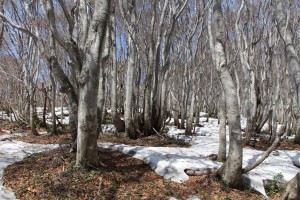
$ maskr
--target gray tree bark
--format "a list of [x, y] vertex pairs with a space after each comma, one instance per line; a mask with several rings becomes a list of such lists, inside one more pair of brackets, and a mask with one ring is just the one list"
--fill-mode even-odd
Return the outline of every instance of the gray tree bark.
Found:
[[251, 46], [247, 40], [247, 36], [244, 32], [244, 27], [240, 25], [241, 13], [244, 7], [245, 2], [243, 0], [240, 7], [235, 25], [235, 30], [237, 34], [238, 39], [238, 43], [239, 53], [241, 64], [244, 75], [245, 83], [245, 87], [244, 91], [245, 95], [244, 102], [245, 100], [245, 117], [247, 118], [246, 125], [244, 145], [249, 145], [253, 131], [255, 118], [257, 110], [256, 84], [256, 79], [254, 70], [251, 65], [253, 60], [253, 56], [252, 55], [254, 50], [253, 49], [254, 45], [252, 45], [254, 41], [250, 41], [252, 42]]
[[[161, 131], [165, 123], [166, 114], [167, 106], [166, 101], [167, 103], [167, 91], [166, 86], [168, 86], [169, 77], [168, 76], [168, 71], [170, 67], [170, 63], [171, 41], [171, 37], [174, 33], [174, 29], [179, 17], [183, 11], [187, 4], [187, 0], [178, 5], [174, 2], [170, 3], [169, 11], [170, 21], [171, 22], [170, 26], [164, 33], [162, 38], [158, 40], [164, 42], [163, 49], [159, 50], [161, 44], [159, 42], [156, 44], [155, 55], [155, 62], [153, 62], [155, 66], [153, 87], [152, 94], [152, 125], [156, 131]], [[159, 73], [159, 52], [162, 51], [162, 66], [161, 73]], [[165, 15], [164, 10], [161, 17]], [[165, 1], [165, 7], [168, 1]], [[160, 76], [160, 81], [159, 79]], [[160, 38], [160, 34], [159, 37]]]
[[287, 187], [286, 192], [283, 197], [282, 199], [285, 200], [296, 200], [300, 199], [300, 171], [299, 171], [294, 178], [290, 180]]
[[[191, 102], [187, 117], [186, 126], [186, 134], [192, 134], [193, 130], [193, 120], [195, 111], [196, 91], [196, 70], [193, 71], [195, 72], [192, 72], [191, 79], [189, 82], [186, 77], [186, 81], [188, 81], [186, 85], [187, 87], [187, 94], [186, 94], [188, 97], [190, 92], [191, 94]], [[192, 65], [192, 63], [190, 61], [192, 56], [192, 40], [195, 34], [199, 24], [200, 19], [199, 16], [196, 22], [196, 26], [194, 26], [194, 30], [193, 28], [188, 35], [188, 44], [186, 47], [187, 58], [186, 63], [190, 62], [190, 65]], [[200, 35], [198, 38], [198, 43], [200, 38], [202, 34], [202, 28], [200, 34]], [[195, 57], [198, 51], [198, 45], [196, 51]], [[194, 68], [198, 67], [195, 64]], [[191, 67], [189, 71], [192, 71], [192, 69]], [[186, 102], [187, 105], [188, 101], [188, 99]], [[202, 62], [200, 62], [199, 67], [201, 63]]]
[[[50, 72], [50, 78], [52, 86], [52, 105], [51, 109], [52, 117], [52, 121], [51, 134], [56, 134], [57, 132], [57, 126], [55, 113], [56, 97], [56, 83], [52, 74], [52, 72]], [[61, 118], [62, 119], [63, 119], [63, 113], [61, 113]], [[62, 122], [62, 120], [61, 120], [61, 124]]]
[[[79, 91], [78, 116], [78, 128], [77, 147], [76, 166], [98, 165], [97, 139], [98, 135], [97, 130], [97, 102], [99, 79], [99, 72], [101, 65], [101, 56], [103, 51], [105, 38], [105, 34], [107, 26], [109, 13], [110, 1], [106, 0], [100, 0], [95, 2], [95, 8], [92, 20], [88, 30], [85, 46], [86, 51], [84, 56], [82, 68], [79, 81]], [[88, 13], [83, 13], [83, 20]], [[86, 25], [84, 20], [83, 22], [83, 28]], [[81, 0], [82, 4], [86, 1]]]
[[38, 118], [37, 119], [36, 107], [36, 103], [35, 99], [36, 93], [36, 88], [38, 69], [39, 63], [38, 59], [39, 55], [39, 52], [36, 46], [35, 46], [32, 38], [30, 38], [29, 41], [28, 49], [28, 53], [26, 53], [24, 59], [25, 75], [26, 79], [25, 83], [27, 91], [28, 97], [29, 103], [28, 101], [29, 109], [29, 119], [28, 119], [31, 130], [31, 133], [36, 136], [40, 134], [37, 131], [37, 127], [36, 123]]
[[128, 4], [128, 11], [130, 15], [130, 25], [127, 23], [123, 8], [123, 4], [120, 0], [120, 4], [123, 20], [126, 22], [128, 31], [128, 62], [127, 69], [126, 86], [125, 115], [124, 113], [125, 121], [125, 131], [126, 135], [130, 138], [135, 139], [137, 138], [137, 134], [134, 127], [135, 124], [133, 115], [134, 91], [134, 77], [136, 64], [136, 60], [137, 52], [135, 43], [136, 39], [136, 1], [134, 0], [130, 0]]
[[[289, 1], [274, 0], [275, 12], [275, 19], [277, 23], [277, 27], [281, 37], [285, 44], [285, 53], [290, 76], [289, 78], [293, 89], [294, 95], [294, 101], [296, 105], [296, 109], [299, 113], [300, 103], [300, 68], [299, 59], [294, 47], [292, 40], [292, 35], [287, 17], [286, 11], [284, 7], [283, 3], [289, 4]], [[285, 195], [284, 195], [283, 199], [295, 200], [300, 198], [300, 171], [293, 179], [289, 181], [287, 186]], [[300, 144], [300, 122], [299, 117], [297, 121], [296, 119], [297, 127], [296, 132], [295, 143]], [[299, 115], [298, 113], [295, 114]]]
[[226, 35], [225, 24], [223, 20], [223, 15], [222, 11], [221, 0], [214, 0], [213, 4], [213, 8], [214, 28], [214, 35], [212, 32], [212, 22], [211, 15], [208, 19], [208, 22], [210, 46], [212, 52], [212, 56], [220, 78], [223, 88], [225, 96], [227, 117], [229, 129], [229, 134], [230, 140], [228, 157], [225, 163], [223, 164], [218, 173], [221, 174], [223, 180], [228, 186], [232, 187], [236, 187], [241, 184], [242, 166], [242, 156], [243, 158], [242, 149], [241, 132], [240, 117], [239, 108], [237, 100], [237, 94], [236, 87], [234, 83], [233, 79], [229, 71], [229, 67], [227, 63], [224, 45], [227, 37]]
[[[284, 1], [274, 0], [275, 12], [275, 19], [277, 23], [277, 28], [283, 41], [284, 41], [285, 47], [285, 51], [286, 59], [289, 70], [290, 77], [289, 78], [293, 89], [294, 97], [294, 101], [296, 108], [297, 113], [294, 113], [298, 116], [299, 115], [300, 105], [300, 69], [299, 58], [295, 49], [292, 39], [293, 38], [291, 30], [287, 16], [286, 10], [283, 3], [289, 4], [289, 1]], [[300, 144], [300, 128], [297, 128], [296, 135], [294, 142], [297, 144]], [[300, 124], [297, 119], [297, 124]]]
[[111, 45], [112, 43], [111, 50], [112, 68], [111, 72], [112, 78], [111, 97], [111, 114], [113, 119], [117, 114], [117, 79], [118, 75], [117, 64], [116, 42], [116, 28], [115, 9], [115, 5], [112, 6], [111, 21], [110, 29], [111, 41]]
[[[52, 127], [51, 134], [55, 134], [57, 133], [56, 118], [55, 110], [56, 102], [56, 83], [54, 78], [53, 71], [54, 66], [49, 66], [50, 76], [50, 78], [52, 86], [52, 105], [51, 109], [52, 117]], [[56, 57], [56, 50], [55, 41], [52, 35], [51, 34], [50, 41], [50, 53], [52, 57]], [[51, 64], [55, 64], [52, 62], [50, 62], [49, 65]], [[64, 113], [61, 113], [61, 117], [63, 117], [62, 114]], [[62, 124], [62, 119], [61, 122]]]
[[[3, 36], [4, 30], [4, 25], [1, 21], [0, 26], [0, 47], [2, 47]], [[3, 5], [4, 1], [5, 0], [0, 0], [0, 12], [3, 13], [4, 13]]]
[[221, 162], [225, 162], [226, 160], [226, 123], [226, 101], [224, 91], [222, 91], [221, 94], [221, 96], [219, 100], [219, 116], [220, 122], [219, 127], [219, 144], [218, 157], [218, 161]]
[[110, 32], [109, 25], [106, 31], [106, 33], [104, 47], [103, 51], [101, 54], [101, 66], [99, 72], [99, 82], [98, 93], [97, 106], [98, 126], [98, 133], [102, 132], [101, 124], [105, 121], [106, 112], [105, 111], [105, 107], [106, 91], [105, 87], [106, 81], [106, 75], [105, 71], [107, 67], [108, 57], [109, 59], [110, 45]]
[[160, 125], [156, 126], [152, 126], [155, 124], [158, 124], [157, 119], [158, 117], [156, 112], [159, 108], [157, 107], [158, 101], [160, 94], [158, 91], [159, 90], [158, 83], [158, 71], [160, 51], [161, 44], [162, 40], [163, 30], [163, 21], [166, 15], [168, 6], [169, 4], [169, 0], [166, 0], [163, 5], [163, 8], [160, 15], [157, 30], [157, 35], [155, 39], [156, 10], [156, 2], [153, 1], [152, 5], [153, 9], [151, 20], [151, 35], [148, 53], [147, 79], [146, 80], [145, 92], [144, 119], [144, 131], [145, 135], [150, 135], [153, 133], [153, 129], [160, 129]]

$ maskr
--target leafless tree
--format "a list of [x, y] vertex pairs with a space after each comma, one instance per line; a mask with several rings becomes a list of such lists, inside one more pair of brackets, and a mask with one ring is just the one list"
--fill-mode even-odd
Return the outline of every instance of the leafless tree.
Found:
[[[242, 149], [241, 133], [240, 116], [240, 112], [238, 108], [237, 96], [236, 89], [233, 79], [229, 71], [229, 66], [226, 59], [225, 45], [227, 36], [226, 35], [225, 24], [223, 18], [223, 14], [221, 6], [221, 0], [214, 0], [213, 2], [212, 15], [208, 17], [208, 21], [210, 46], [211, 51], [213, 60], [218, 72], [223, 88], [225, 97], [226, 107], [226, 113], [228, 122], [230, 139], [229, 148], [228, 158], [219, 171], [222, 175], [222, 177], [225, 183], [232, 187], [236, 187], [241, 183], [242, 167], [242, 156], [243, 158]], [[212, 16], [214, 21], [214, 26], [212, 26]]]

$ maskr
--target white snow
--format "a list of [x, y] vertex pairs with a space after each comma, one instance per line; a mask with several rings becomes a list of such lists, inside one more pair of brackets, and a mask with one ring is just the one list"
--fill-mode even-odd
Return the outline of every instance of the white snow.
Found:
[[[166, 179], [177, 182], [183, 182], [189, 179], [188, 175], [183, 171], [186, 169], [211, 169], [220, 167], [222, 163], [210, 160], [205, 157], [211, 154], [217, 154], [218, 150], [219, 130], [218, 120], [209, 118], [209, 122], [205, 122], [206, 118], [206, 113], [200, 113], [200, 122], [205, 127], [199, 127], [195, 128], [196, 136], [185, 136], [184, 131], [172, 126], [168, 126], [169, 130], [168, 134], [173, 137], [179, 140], [183, 140], [191, 144], [191, 148], [169, 147], [155, 147], [133, 146], [121, 144], [103, 143], [97, 144], [102, 147], [116, 150], [141, 160], [150, 165], [155, 172]], [[264, 180], [271, 180], [280, 173], [284, 176], [282, 182], [286, 182], [293, 178], [299, 170], [293, 163], [300, 164], [300, 151], [287, 151], [279, 150], [274, 152], [262, 163], [256, 168], [248, 173], [243, 175], [243, 180], [263, 195], [267, 197], [264, 187]], [[4, 168], [13, 163], [21, 160], [26, 156], [43, 151], [53, 149], [58, 147], [58, 145], [45, 145], [29, 144], [17, 141], [5, 140], [11, 137], [23, 135], [19, 133], [14, 134], [8, 134], [0, 136], [0, 199], [16, 199], [12, 191], [6, 189], [2, 186], [3, 182], [2, 178]], [[262, 151], [245, 149], [243, 151], [243, 168], [254, 162], [264, 153]], [[116, 128], [112, 125], [102, 125], [104, 132], [114, 133]], [[245, 118], [241, 118], [241, 123], [243, 129], [246, 123]], [[5, 113], [1, 112], [0, 116], [6, 119], [8, 118]], [[68, 123], [68, 117], [64, 116], [65, 123]], [[197, 199], [197, 196], [191, 196], [190, 199]], [[57, 115], [59, 115], [59, 109], [57, 109]], [[292, 138], [283, 138], [287, 140]], [[66, 108], [64, 113], [67, 114]], [[227, 141], [229, 139], [227, 134]]]
[[[64, 108], [59, 107], [55, 107], [55, 114], [58, 118], [59, 122], [61, 122], [63, 124], [69, 124], [69, 111], [67, 107], [62, 107]], [[50, 112], [46, 114], [46, 123], [51, 125], [53, 124], [52, 119], [52, 112]], [[41, 116], [42, 112], [41, 113], [40, 111], [39, 116]], [[61, 116], [62, 115], [64, 116]]]
[[221, 166], [221, 163], [214, 162], [203, 157], [200, 152], [195, 151], [188, 148], [180, 148], [158, 147], [150, 147], [136, 146], [132, 146], [121, 144], [122, 145], [117, 145], [110, 143], [100, 143], [99, 145], [104, 148], [108, 148], [116, 150], [139, 159], [150, 165], [153, 170], [159, 175], [167, 179], [180, 183], [188, 180], [189, 179], [188, 175], [184, 171], [185, 169], [190, 168], [215, 168]]
[[[159, 175], [174, 182], [183, 182], [189, 179], [188, 175], [183, 171], [186, 169], [198, 169], [217, 168], [221, 166], [221, 163], [209, 160], [206, 156], [218, 153], [218, 138], [219, 128], [217, 119], [209, 119], [209, 122], [204, 122], [205, 118], [201, 118], [201, 124], [205, 126], [196, 128], [196, 136], [184, 136], [184, 130], [180, 130], [174, 127], [170, 127], [168, 134], [175, 138], [183, 140], [191, 144], [191, 148], [165, 147], [153, 147], [133, 146], [121, 144], [103, 143], [99, 143], [99, 146], [106, 148], [113, 149], [141, 160], [150, 165], [153, 170]], [[286, 182], [293, 178], [299, 170], [293, 163], [300, 163], [300, 151], [285, 151], [279, 150], [273, 153], [262, 163], [256, 168], [248, 173], [243, 175], [243, 180], [256, 190], [266, 197], [267, 197], [264, 187], [264, 180], [272, 180], [274, 176], [281, 173], [285, 179], [282, 181]], [[243, 152], [243, 168], [256, 161], [263, 153], [263, 151], [244, 149]], [[242, 126], [245, 126], [245, 120], [241, 119]]]
[[[61, 107], [55, 107], [55, 115], [57, 116], [59, 121], [63, 124], [69, 124], [69, 112], [67, 107], [63, 107], [63, 116], [61, 121], [61, 117], [62, 109]], [[0, 119], [7, 120], [11, 122], [16, 121], [15, 118], [14, 114], [10, 113], [10, 115], [9, 117], [5, 111], [0, 111]], [[51, 125], [52, 123], [52, 114], [53, 113], [49, 112], [47, 113], [46, 114], [46, 123]], [[37, 109], [36, 111], [39, 118], [42, 119], [43, 113], [43, 107], [37, 107]], [[16, 112], [18, 112], [17, 110]]]
[[[197, 196], [193, 195], [187, 198], [189, 199], [186, 200], [200, 200]], [[177, 198], [173, 197], [172, 197], [168, 200], [179, 200]]]
[[201, 117], [207, 117], [208, 114], [204, 112], [200, 112], [199, 115]]
[[19, 141], [10, 140], [9, 138], [16, 136], [20, 136], [23, 134], [6, 134], [8, 135], [4, 135], [0, 136], [0, 199], [3, 200], [11, 200], [16, 199], [15, 195], [14, 194], [11, 190], [7, 189], [3, 186], [3, 181], [2, 177], [3, 177], [4, 170], [7, 166], [19, 161], [20, 161], [25, 157], [30, 155], [34, 153], [38, 153], [44, 151], [51, 150], [59, 147], [59, 145], [50, 145], [32, 144], [26, 143]]
[[101, 125], [102, 129], [102, 132], [105, 133], [115, 133], [116, 131], [116, 129], [114, 125], [112, 124], [103, 124]]
[[4, 135], [0, 135], [0, 141], [6, 139], [14, 137], [24, 136], [24, 134], [22, 133], [10, 133], [9, 131], [3, 130], [1, 131], [8, 133]]
[[11, 112], [9, 117], [5, 111], [0, 111], [0, 119], [5, 120], [7, 120], [11, 122], [15, 121], [15, 117]]

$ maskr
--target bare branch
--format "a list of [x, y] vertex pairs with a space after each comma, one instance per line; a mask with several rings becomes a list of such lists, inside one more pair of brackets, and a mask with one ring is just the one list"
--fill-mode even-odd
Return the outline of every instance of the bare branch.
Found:
[[74, 28], [74, 21], [69, 12], [68, 11], [65, 1], [61, 0], [58, 0], [59, 3], [62, 9], [67, 20], [69, 25], [69, 29], [70, 33], [72, 33]]
[[34, 39], [35, 41], [39, 39], [38, 38], [36, 35], [26, 28], [22, 26], [17, 25], [17, 24], [10, 20], [2, 13], [0, 13], [0, 16], [4, 22], [6, 22], [11, 26], [16, 29], [28, 35]]

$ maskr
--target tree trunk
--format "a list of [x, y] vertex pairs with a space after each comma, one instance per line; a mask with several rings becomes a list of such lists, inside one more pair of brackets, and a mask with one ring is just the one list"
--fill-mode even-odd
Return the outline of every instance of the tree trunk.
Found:
[[151, 86], [152, 78], [150, 66], [148, 66], [147, 71], [146, 82], [144, 94], [144, 132], [145, 136], [147, 136], [151, 135], [152, 131], [151, 114], [151, 107], [152, 109], [151, 102]]
[[112, 77], [111, 98], [111, 114], [113, 119], [116, 116], [117, 112], [117, 76], [118, 78], [117, 69], [117, 62], [116, 43], [116, 29], [115, 10], [115, 5], [112, 6], [111, 21], [111, 27], [110, 25], [111, 31], [110, 29], [111, 41], [112, 44], [111, 49], [112, 68], [111, 73]]
[[[195, 112], [195, 126], [199, 126], [200, 124], [200, 118], [199, 120], [200, 116], [199, 113], [200, 111], [199, 106], [200, 106], [198, 102], [199, 101], [197, 101], [195, 107], [196, 105]], [[195, 98], [197, 99], [197, 97]]]
[[163, 128], [164, 128], [165, 122], [167, 118], [167, 98], [168, 94], [169, 80], [169, 71], [168, 69], [164, 72], [163, 77], [163, 79], [161, 95], [161, 104], [160, 102], [161, 111], [160, 116], [161, 114], [161, 120], [159, 121], [160, 125], [160, 129]]
[[[3, 36], [4, 30], [4, 23], [0, 23], [0, 47], [2, 47]], [[3, 13], [4, 13], [3, 5], [4, 1], [5, 0], [0, 0], [0, 12]]]
[[245, 91], [244, 89], [245, 97], [245, 117], [247, 118], [246, 125], [245, 134], [244, 145], [249, 145], [252, 135], [253, 131], [253, 127], [256, 111], [256, 106], [257, 108], [256, 102], [255, 79], [255, 75], [252, 68], [250, 61], [250, 53], [253, 47], [250, 47], [249, 42], [245, 39], [247, 38], [245, 35], [244, 30], [243, 32], [244, 27], [240, 27], [240, 24], [239, 24], [241, 12], [244, 6], [245, 1], [242, 1], [241, 6], [239, 10], [237, 15], [237, 19], [235, 25], [235, 29], [238, 39], [238, 45], [241, 64], [242, 69], [244, 73], [245, 85]]
[[46, 118], [47, 110], [48, 95], [47, 92], [48, 94], [47, 87], [43, 85], [42, 86], [42, 91], [44, 96], [44, 100], [43, 104], [44, 102], [43, 109], [43, 116], [42, 116], [43, 118], [42, 123], [45, 128], [47, 128]]
[[29, 119], [30, 123], [31, 133], [36, 136], [40, 135], [39, 134], [36, 129], [36, 122], [37, 116], [36, 112], [35, 95], [35, 90], [32, 85], [32, 84], [31, 82], [29, 88], [29, 92], [30, 104], [29, 102], [30, 108], [30, 114]]
[[[56, 134], [57, 132], [56, 117], [55, 113], [56, 99], [56, 84], [53, 76], [51, 72], [50, 73], [50, 78], [52, 86], [52, 105], [51, 109], [53, 110], [51, 110], [52, 116], [52, 127], [51, 134]], [[62, 115], [61, 118], [63, 118], [63, 113], [60, 115]], [[61, 123], [63, 123], [62, 121], [61, 119]]]
[[[170, 65], [170, 60], [171, 44], [170, 39], [174, 32], [174, 27], [178, 20], [178, 18], [187, 4], [187, 0], [183, 2], [180, 6], [173, 6], [176, 4], [169, 3], [169, 0], [164, 1], [164, 8], [163, 8], [159, 24], [158, 37], [155, 45], [153, 61], [153, 66], [154, 70], [153, 77], [154, 75], [153, 82], [153, 86], [151, 96], [152, 94], [152, 125], [156, 131], [160, 131], [163, 127], [165, 122], [164, 121], [165, 116], [166, 112], [166, 103], [167, 91], [165, 87], [168, 85], [168, 72]], [[164, 17], [170, 17], [170, 25], [164, 32], [162, 35], [162, 28]], [[166, 16], [166, 11], [169, 4], [171, 12]], [[161, 44], [162, 40], [165, 43]], [[162, 61], [160, 66], [160, 60]], [[158, 68], [161, 67], [161, 69]]]
[[105, 71], [106, 60], [102, 60], [101, 62], [102, 62], [101, 66], [102, 66], [99, 71], [99, 86], [98, 91], [97, 108], [98, 126], [98, 135], [101, 131], [102, 132], [101, 124], [102, 124], [104, 119], [103, 116], [105, 100]]
[[286, 191], [283, 197], [283, 200], [299, 200], [300, 198], [300, 171], [299, 171], [294, 178], [289, 181], [287, 185]]
[[103, 52], [101, 54], [101, 66], [99, 72], [99, 83], [98, 92], [97, 107], [98, 127], [97, 129], [98, 133], [98, 134], [103, 131], [101, 127], [102, 123], [104, 123], [106, 115], [105, 105], [106, 99], [106, 75], [105, 70], [108, 64], [108, 61], [110, 49], [110, 34], [111, 32], [108, 25], [106, 30], [106, 34], [105, 39]]
[[[149, 49], [148, 60], [147, 73], [145, 82], [144, 101], [144, 132], [145, 136], [149, 136], [153, 132], [152, 127], [152, 123], [151, 119], [152, 113], [152, 106], [151, 101], [152, 103], [151, 92], [152, 87], [153, 71], [152, 67], [153, 65], [154, 42], [151, 40], [151, 43]], [[153, 24], [154, 19], [152, 16], [152, 19], [151, 24]]]
[[215, 35], [213, 35], [211, 28], [212, 19], [209, 16], [209, 33], [210, 45], [212, 52], [212, 56], [220, 78], [223, 88], [225, 96], [226, 107], [227, 117], [229, 129], [229, 136], [230, 138], [228, 158], [219, 171], [222, 177], [224, 182], [230, 187], [236, 187], [241, 184], [242, 166], [242, 156], [243, 158], [242, 149], [240, 117], [239, 108], [237, 98], [237, 91], [232, 77], [229, 71], [229, 67], [227, 63], [224, 45], [227, 37], [226, 35], [225, 26], [222, 15], [221, 0], [214, 0], [213, 9], [213, 15], [214, 19], [219, 23], [214, 24]]
[[98, 165], [97, 139], [98, 135], [97, 130], [97, 103], [99, 80], [99, 66], [103, 68], [101, 65], [101, 57], [104, 47], [105, 35], [108, 21], [109, 11], [109, 0], [100, 0], [95, 2], [95, 9], [90, 27], [88, 33], [86, 44], [86, 50], [79, 82], [79, 88], [78, 121], [77, 153], [76, 160], [76, 165], [78, 166], [87, 167], [91, 165]]
[[156, 6], [157, 8], [156, 2], [153, 1], [152, 6], [151, 20], [150, 25], [151, 25], [149, 42], [148, 57], [147, 56], [148, 64], [147, 69], [146, 82], [144, 94], [144, 133], [146, 136], [150, 135], [154, 132], [153, 127], [155, 130], [160, 129], [160, 123], [157, 121], [159, 116], [157, 112], [160, 112], [156, 109], [158, 109], [160, 102], [158, 96], [159, 96], [158, 91], [158, 74], [160, 50], [162, 37], [162, 31], [163, 21], [165, 17], [169, 0], [166, 0], [164, 3], [157, 29], [157, 39], [154, 34], [156, 21]]
[[131, 26], [128, 27], [129, 31], [128, 36], [128, 62], [126, 86], [126, 91], [125, 112], [125, 132], [128, 137], [132, 139], [136, 139], [137, 138], [137, 134], [135, 131], [134, 127], [131, 127], [134, 125], [133, 110], [133, 95], [134, 90], [133, 90], [135, 66], [136, 66], [136, 47], [134, 43], [134, 40], [136, 40], [136, 13], [135, 0], [131, 0], [129, 4], [130, 4], [130, 12]]
[[[285, 51], [286, 59], [289, 70], [290, 77], [289, 77], [294, 93], [295, 104], [297, 108], [295, 114], [299, 116], [300, 108], [300, 69], [299, 58], [297, 53], [294, 47], [292, 39], [292, 34], [288, 19], [287, 18], [287, 14], [285, 9], [284, 11], [283, 3], [289, 4], [288, 0], [283, 1], [279, 0], [274, 0], [275, 6], [275, 19], [277, 23], [277, 27], [281, 37], [284, 42], [285, 46]], [[294, 142], [297, 144], [300, 144], [300, 129], [297, 128], [295, 140]]]
[[[48, 61], [49, 63], [49, 69], [61, 86], [60, 91], [62, 95], [66, 94], [68, 98], [69, 116], [69, 131], [71, 134], [71, 138], [72, 146], [70, 150], [71, 152], [75, 152], [77, 148], [77, 128], [78, 122], [77, 124], [78, 103], [78, 98], [75, 89], [66, 75], [60, 66], [57, 59], [56, 54], [56, 48], [54, 40], [54, 36], [50, 37], [50, 42], [51, 56]], [[55, 105], [52, 105], [54, 110], [55, 113]]]
[[77, 115], [78, 111], [78, 104], [77, 99], [73, 99], [70, 94], [70, 93], [67, 94], [68, 98], [68, 102], [69, 116], [69, 131], [71, 134], [71, 140], [72, 146], [70, 150], [70, 152], [76, 152], [77, 148], [77, 131], [78, 119]]
[[195, 93], [196, 92], [192, 91], [192, 95], [191, 95], [192, 97], [190, 98], [192, 98], [190, 107], [188, 116], [186, 124], [186, 129], [185, 134], [189, 135], [193, 134], [193, 122], [195, 106]]
[[218, 161], [221, 162], [225, 162], [226, 160], [226, 103], [224, 91], [221, 92], [221, 97], [219, 101], [219, 116], [220, 122], [219, 127], [220, 125], [219, 134], [219, 144], [218, 157]]
[[[188, 72], [187, 65], [188, 60], [185, 61], [184, 69], [183, 84], [181, 94], [181, 107], [180, 105], [181, 111], [180, 109], [181, 118], [180, 129], [185, 129], [185, 124], [187, 109], [187, 97], [189, 92], [188, 85]], [[186, 56], [188, 57], [187, 54]]]

